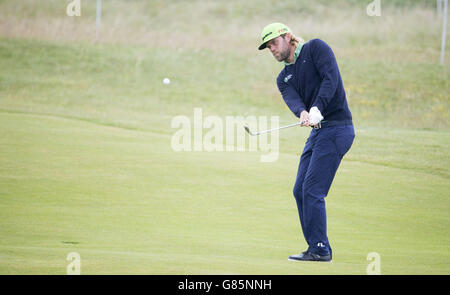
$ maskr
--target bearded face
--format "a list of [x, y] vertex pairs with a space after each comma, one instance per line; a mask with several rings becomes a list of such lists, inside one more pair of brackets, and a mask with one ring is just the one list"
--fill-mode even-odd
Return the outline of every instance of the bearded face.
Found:
[[290, 49], [289, 42], [286, 37], [286, 35], [282, 36], [280, 36], [267, 42], [266, 46], [271, 52], [275, 59], [280, 62], [285, 60], [289, 57], [290, 53]]

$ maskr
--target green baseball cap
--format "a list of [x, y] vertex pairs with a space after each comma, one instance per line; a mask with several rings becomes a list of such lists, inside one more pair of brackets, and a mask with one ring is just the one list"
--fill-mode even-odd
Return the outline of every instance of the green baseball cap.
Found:
[[261, 34], [262, 44], [257, 49], [262, 50], [266, 48], [266, 42], [267, 42], [283, 34], [290, 33], [291, 31], [287, 26], [281, 23], [274, 23], [267, 25], [263, 30]]

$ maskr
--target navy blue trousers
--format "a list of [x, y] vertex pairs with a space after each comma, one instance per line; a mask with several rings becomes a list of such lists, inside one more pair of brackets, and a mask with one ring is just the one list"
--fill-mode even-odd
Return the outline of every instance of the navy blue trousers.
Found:
[[327, 195], [341, 160], [350, 148], [353, 142], [355, 135], [354, 129], [352, 125], [339, 125], [312, 130], [307, 140], [301, 156], [296, 180], [293, 191], [297, 206], [301, 225], [304, 237], [308, 244], [308, 251], [321, 255], [331, 254], [331, 249], [327, 234], [327, 223], [325, 203], [324, 199]]

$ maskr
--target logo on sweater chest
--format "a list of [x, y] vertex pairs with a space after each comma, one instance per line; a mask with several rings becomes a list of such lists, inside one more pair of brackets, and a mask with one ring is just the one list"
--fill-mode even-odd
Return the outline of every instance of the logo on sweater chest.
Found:
[[286, 84], [289, 80], [290, 78], [291, 80], [292, 74], [290, 74], [284, 78], [284, 81]]

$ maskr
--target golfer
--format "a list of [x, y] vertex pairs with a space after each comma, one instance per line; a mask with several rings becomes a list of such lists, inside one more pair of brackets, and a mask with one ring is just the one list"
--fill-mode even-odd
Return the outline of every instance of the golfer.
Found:
[[284, 63], [284, 67], [277, 78], [277, 84], [283, 98], [288, 107], [300, 120], [302, 126], [310, 126], [312, 129], [301, 156], [293, 192], [297, 205], [301, 226], [305, 240], [308, 244], [308, 249], [302, 253], [290, 256], [288, 260], [311, 261], [332, 261], [332, 250], [327, 235], [327, 224], [325, 203], [324, 199], [327, 195], [341, 160], [352, 145], [355, 135], [352, 120], [352, 116], [348, 106], [342, 80], [334, 54], [330, 47], [323, 40], [315, 39], [306, 42], [294, 36], [291, 31], [286, 25], [279, 23], [273, 23], [266, 26], [261, 33], [262, 42], [258, 50], [268, 48], [277, 61]]

